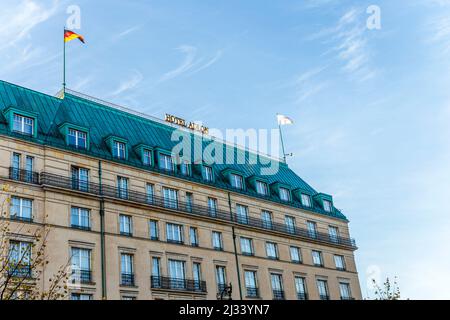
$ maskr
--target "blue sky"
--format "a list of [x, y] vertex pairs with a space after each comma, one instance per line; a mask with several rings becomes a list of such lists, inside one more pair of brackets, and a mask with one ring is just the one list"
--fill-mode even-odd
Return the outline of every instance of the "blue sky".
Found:
[[[275, 113], [280, 112], [295, 120], [295, 125], [284, 128], [287, 151], [295, 153], [289, 165], [316, 189], [334, 195], [335, 205], [343, 210], [351, 221], [351, 230], [360, 248], [356, 254], [363, 294], [372, 294], [366, 283], [369, 276], [397, 276], [404, 298], [450, 298], [450, 251], [445, 247], [450, 241], [450, 210], [447, 204], [450, 194], [450, 71], [450, 0], [360, 1], [315, 0], [291, 1], [202, 1], [198, 0], [160, 1], [62, 1], [2, 0], [0, 35], [0, 79], [52, 94], [60, 90], [62, 62], [62, 30], [68, 16], [66, 10], [70, 4], [81, 7], [81, 33], [86, 37], [87, 45], [73, 42], [68, 45], [67, 83], [69, 88], [130, 107], [161, 118], [166, 111], [189, 119], [202, 120], [212, 128], [272, 128], [276, 126]], [[368, 5], [378, 5], [381, 9], [381, 30], [367, 30]]]

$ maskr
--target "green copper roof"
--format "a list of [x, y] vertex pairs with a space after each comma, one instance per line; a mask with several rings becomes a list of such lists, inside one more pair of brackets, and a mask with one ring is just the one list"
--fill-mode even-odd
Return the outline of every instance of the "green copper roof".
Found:
[[[89, 151], [75, 150], [75, 152], [84, 153], [96, 157], [128, 164], [136, 167], [143, 168], [142, 161], [132, 147], [142, 144], [167, 150], [171, 150], [178, 142], [171, 141], [172, 132], [177, 128], [112, 107], [106, 104], [67, 93], [63, 99], [47, 95], [0, 80], [0, 107], [2, 111], [10, 107], [37, 114], [37, 121], [38, 125], [36, 138], [26, 137], [10, 132], [7, 122], [2, 112], [0, 116], [0, 134], [12, 136], [59, 148], [74, 150], [66, 145], [65, 140], [60, 130], [61, 124], [68, 123], [89, 129], [90, 142]], [[219, 143], [220, 148], [227, 149], [236, 154], [244, 152], [246, 164], [213, 164], [216, 175], [214, 186], [226, 189], [231, 189], [228, 182], [220, 173], [227, 167], [241, 172], [245, 178], [260, 175], [263, 164], [249, 164], [249, 156], [255, 156], [255, 154], [223, 143]], [[319, 194], [284, 163], [279, 163], [279, 170], [273, 175], [264, 175], [265, 180], [270, 184], [278, 182], [291, 186], [292, 190], [300, 189], [313, 196]], [[121, 137], [128, 141], [129, 156], [126, 161], [117, 160], [113, 158], [105, 140], [110, 135]], [[342, 219], [347, 219], [337, 208], [331, 213], [323, 211], [316, 202], [313, 211]], [[188, 133], [198, 147], [200, 143], [205, 147], [212, 141], [208, 139], [202, 139], [196, 135]], [[194, 172], [194, 176], [186, 179], [204, 183], [199, 173]], [[302, 207], [297, 198], [292, 205], [298, 207]], [[278, 197], [274, 195], [270, 200], [279, 201]], [[257, 196], [254, 192], [243, 191], [242, 192]]]

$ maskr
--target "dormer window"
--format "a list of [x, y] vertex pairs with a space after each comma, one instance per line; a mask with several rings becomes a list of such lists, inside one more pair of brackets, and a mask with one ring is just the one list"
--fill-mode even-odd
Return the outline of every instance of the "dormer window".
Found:
[[169, 155], [164, 154], [160, 154], [159, 157], [159, 168], [166, 171], [173, 171], [173, 166], [172, 157]]
[[324, 211], [325, 210], [327, 212], [332, 212], [332, 204], [331, 202], [327, 200], [323, 200]]
[[26, 117], [16, 113], [14, 113], [13, 120], [13, 131], [23, 134], [32, 136], [34, 132], [34, 119], [29, 117]]
[[142, 155], [142, 160], [144, 165], [147, 166], [152, 166], [152, 151], [147, 149], [144, 149]]
[[279, 189], [279, 196], [282, 201], [289, 202], [291, 200], [290, 197], [290, 193], [289, 189], [281, 187]]
[[87, 147], [87, 133], [85, 132], [70, 128], [69, 127], [68, 134], [68, 145], [74, 147], [81, 149], [86, 149]]
[[184, 161], [185, 162], [182, 162], [179, 166], [180, 173], [185, 176], [189, 176], [191, 175], [190, 170], [190, 166], [188, 162]]
[[269, 191], [267, 183], [260, 181], [256, 181], [256, 190], [258, 194], [263, 196], [267, 196], [269, 195]]
[[309, 195], [305, 194], [301, 194], [301, 202], [303, 206], [307, 207], [311, 207], [311, 197]]
[[230, 174], [230, 182], [232, 187], [240, 190], [244, 189], [243, 178], [242, 176], [235, 174]]
[[206, 166], [204, 166], [203, 169], [203, 174], [204, 180], [208, 182], [212, 182], [213, 180], [213, 172], [212, 167]]
[[119, 159], [126, 159], [126, 144], [123, 142], [119, 142], [121, 141], [114, 140], [113, 143], [113, 156]]

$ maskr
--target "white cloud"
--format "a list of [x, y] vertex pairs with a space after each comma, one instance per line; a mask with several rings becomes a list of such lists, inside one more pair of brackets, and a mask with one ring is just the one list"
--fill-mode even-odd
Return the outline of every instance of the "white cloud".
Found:
[[185, 55], [183, 62], [175, 69], [166, 73], [160, 78], [159, 82], [163, 82], [180, 76], [184, 74], [188, 74], [191, 75], [206, 69], [210, 67], [218, 61], [219, 61], [223, 54], [222, 50], [217, 51], [215, 55], [210, 59], [205, 62], [205, 57], [197, 57], [197, 53], [198, 49], [196, 47], [188, 45], [182, 45], [176, 49]]
[[136, 87], [144, 78], [142, 74], [138, 71], [137, 70], [133, 70], [132, 74], [125, 80], [121, 82], [116, 90], [111, 93], [112, 96], [115, 96], [132, 89]]
[[131, 27], [119, 33], [113, 37], [113, 40], [116, 41], [124, 37], [137, 31], [141, 29], [142, 27], [141, 25], [137, 25], [132, 27]]

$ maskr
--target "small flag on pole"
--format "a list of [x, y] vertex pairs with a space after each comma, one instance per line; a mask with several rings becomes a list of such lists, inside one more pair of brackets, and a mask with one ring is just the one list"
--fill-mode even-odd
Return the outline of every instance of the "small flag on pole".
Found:
[[69, 30], [65, 30], [64, 33], [64, 41], [67, 42], [71, 41], [75, 39], [79, 39], [82, 43], [85, 43], [84, 37], [76, 33]]
[[294, 122], [290, 118], [286, 116], [281, 114], [277, 114], [277, 117], [278, 125], [292, 125]]

